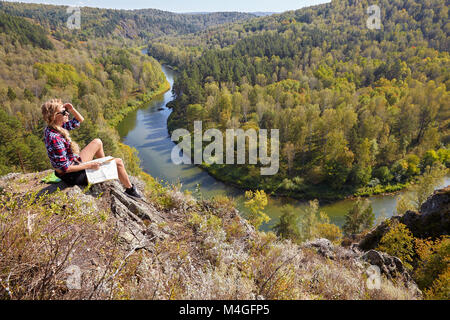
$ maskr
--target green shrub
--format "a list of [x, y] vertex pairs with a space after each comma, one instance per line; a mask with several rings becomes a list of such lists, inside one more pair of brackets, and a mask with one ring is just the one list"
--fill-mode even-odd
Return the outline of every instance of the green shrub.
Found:
[[264, 190], [256, 190], [255, 192], [251, 191], [245, 191], [245, 197], [247, 200], [244, 204], [250, 211], [248, 215], [248, 219], [251, 224], [257, 229], [262, 223], [266, 222], [266, 223], [270, 221], [270, 217], [265, 213], [263, 211], [268, 202], [267, 196]]
[[427, 239], [416, 239], [415, 244], [417, 254], [419, 258], [418, 266], [415, 272], [414, 278], [420, 289], [424, 290], [426, 298], [431, 299], [439, 299], [450, 300], [450, 239], [448, 236], [444, 236], [440, 239], [433, 240]]
[[329, 224], [329, 219], [328, 215], [320, 210], [319, 203], [317, 199], [309, 202], [309, 206], [308, 206], [301, 211], [303, 211], [300, 217], [300, 232], [302, 241], [307, 241], [325, 236], [320, 231], [324, 231], [322, 225], [325, 224]]
[[105, 284], [106, 277], [100, 281], [95, 278], [94, 274], [83, 276], [82, 287], [78, 290], [68, 290], [67, 279], [67, 268], [74, 265], [82, 267], [84, 262], [94, 258], [102, 263], [106, 263], [103, 273], [107, 277], [114, 272], [114, 267], [119, 261], [117, 234], [114, 230], [107, 211], [95, 209], [92, 205], [70, 197], [66, 194], [59, 190], [51, 194], [38, 195], [38, 191], [21, 194], [15, 194], [5, 193], [0, 195], [0, 299], [22, 300], [27, 299], [84, 299], [106, 297], [97, 295], [92, 287]]
[[374, 170], [373, 175], [374, 177], [378, 178], [381, 182], [385, 184], [392, 180], [393, 178], [393, 176], [387, 166], [382, 166]]
[[300, 216], [294, 212], [294, 208], [290, 205], [285, 205], [281, 210], [282, 214], [279, 221], [273, 228], [278, 236], [284, 239], [289, 239], [298, 244], [301, 240], [301, 235], [299, 231], [299, 220]]
[[317, 232], [318, 234], [321, 238], [325, 238], [329, 240], [334, 243], [338, 243], [339, 241], [342, 237], [342, 233], [341, 229], [337, 225], [330, 223], [321, 223], [317, 225]]
[[442, 148], [437, 151], [437, 152], [440, 162], [446, 166], [447, 167], [449, 167], [450, 165], [450, 149]]
[[432, 167], [434, 163], [439, 161], [439, 157], [436, 151], [432, 150], [430, 150], [426, 152], [422, 160], [422, 167], [425, 168], [428, 166]]
[[373, 224], [375, 217], [372, 206], [369, 200], [367, 199], [362, 200], [361, 198], [358, 198], [353, 206], [347, 213], [345, 216], [345, 222], [343, 228], [343, 230], [346, 235], [357, 234], [370, 228]]
[[414, 238], [411, 233], [404, 224], [398, 223], [394, 223], [391, 226], [389, 231], [382, 237], [378, 246], [376, 250], [382, 251], [397, 257], [401, 259], [404, 266], [409, 269], [412, 270], [411, 262], [413, 261], [414, 249]]

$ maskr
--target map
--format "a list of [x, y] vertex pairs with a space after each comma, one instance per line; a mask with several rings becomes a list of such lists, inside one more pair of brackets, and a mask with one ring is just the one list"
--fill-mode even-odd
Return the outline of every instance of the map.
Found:
[[116, 163], [111, 155], [106, 157], [95, 159], [91, 161], [85, 162], [86, 163], [97, 162], [101, 162], [100, 168], [96, 170], [92, 169], [86, 169], [86, 173], [89, 184], [95, 184], [110, 180], [118, 179], [118, 175]]

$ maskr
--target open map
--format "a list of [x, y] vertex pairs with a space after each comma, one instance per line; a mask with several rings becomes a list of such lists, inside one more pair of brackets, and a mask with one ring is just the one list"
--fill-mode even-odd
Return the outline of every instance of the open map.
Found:
[[113, 159], [115, 159], [111, 156], [95, 159], [91, 161], [85, 163], [96, 162], [101, 162], [100, 168], [96, 170], [92, 169], [86, 169], [87, 179], [90, 184], [94, 184], [114, 179], [118, 179], [118, 175], [116, 163]]

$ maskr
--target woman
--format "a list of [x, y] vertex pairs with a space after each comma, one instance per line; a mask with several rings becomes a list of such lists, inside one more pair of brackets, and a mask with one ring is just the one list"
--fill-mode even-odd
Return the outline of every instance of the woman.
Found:
[[[83, 163], [91, 160], [95, 157], [98, 158], [105, 157], [102, 141], [99, 139], [95, 139], [86, 146], [81, 152], [77, 143], [71, 140], [69, 131], [79, 127], [81, 122], [85, 120], [76, 109], [69, 103], [63, 104], [60, 99], [53, 99], [46, 102], [42, 105], [42, 111], [43, 117], [47, 125], [44, 132], [44, 139], [50, 161], [55, 170], [55, 175], [70, 185], [88, 185], [85, 169], [98, 169], [100, 164], [95, 162], [91, 163]], [[125, 193], [129, 196], [137, 198], [142, 198], [137, 192], [136, 187], [130, 181], [126, 171], [122, 159], [115, 158], [117, 166], [119, 179], [126, 189]], [[73, 115], [73, 119], [69, 121], [69, 113]]]

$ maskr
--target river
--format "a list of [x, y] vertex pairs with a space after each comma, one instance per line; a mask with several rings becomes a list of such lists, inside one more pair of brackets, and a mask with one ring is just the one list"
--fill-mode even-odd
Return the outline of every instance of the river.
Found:
[[[187, 189], [193, 191], [200, 183], [200, 191], [204, 198], [210, 198], [216, 195], [226, 195], [235, 199], [238, 209], [245, 212], [243, 191], [239, 189], [226, 185], [212, 177], [208, 173], [193, 165], [175, 165], [171, 160], [171, 152], [175, 144], [171, 141], [167, 128], [167, 119], [172, 111], [165, 105], [174, 98], [171, 90], [154, 99], [147, 105], [128, 114], [122, 122], [117, 126], [122, 142], [137, 149], [141, 160], [141, 166], [145, 172], [166, 183], [181, 183], [183, 190]], [[286, 198], [270, 198], [265, 211], [271, 218], [270, 222], [262, 225], [262, 229], [267, 231], [280, 219], [282, 205], [291, 204], [295, 211], [300, 212], [307, 202]], [[390, 218], [395, 212], [397, 195], [382, 195], [369, 197], [376, 217], [383, 215]], [[327, 213], [332, 223], [342, 226], [344, 222], [344, 215], [352, 207], [354, 200], [347, 199], [321, 206], [321, 210]], [[163, 66], [163, 70], [172, 88], [175, 72], [167, 66]], [[450, 176], [447, 176], [436, 188], [450, 185]]]

